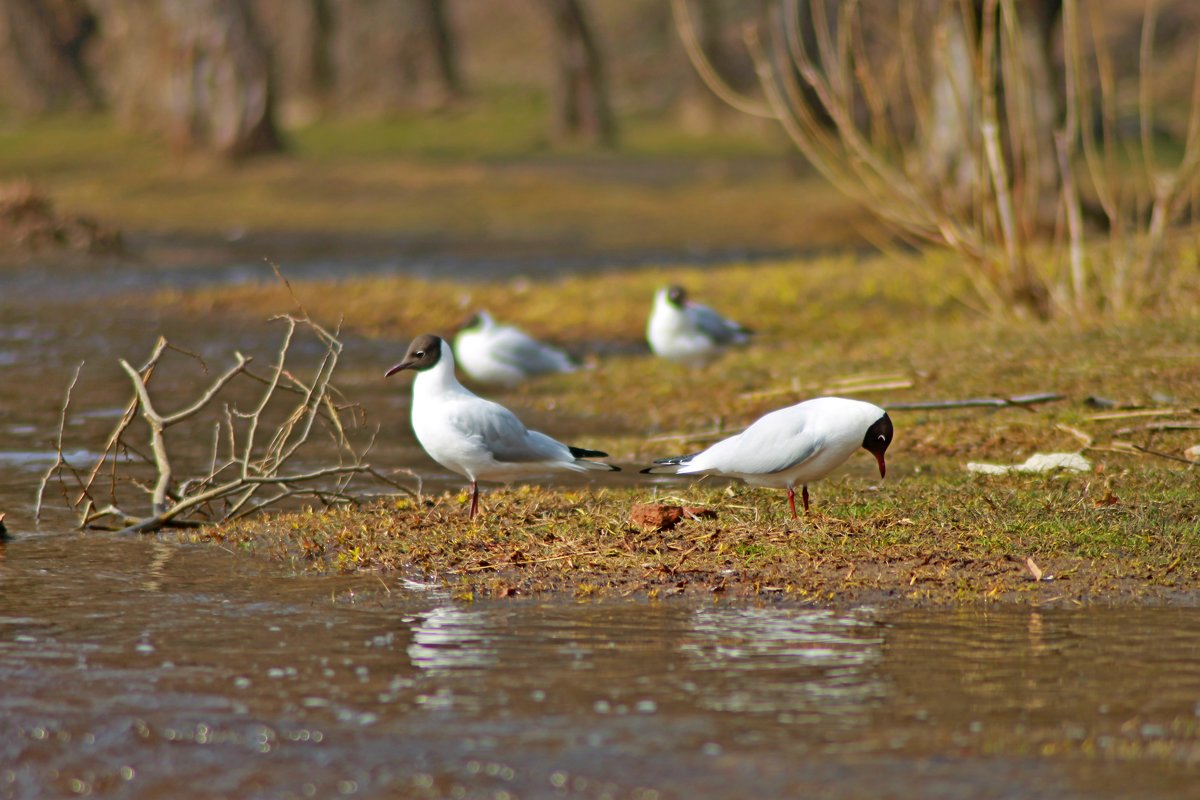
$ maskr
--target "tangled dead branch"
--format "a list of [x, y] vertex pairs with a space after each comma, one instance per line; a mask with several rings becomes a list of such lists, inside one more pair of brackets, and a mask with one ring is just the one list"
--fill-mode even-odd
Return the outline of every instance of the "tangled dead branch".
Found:
[[[207, 385], [197, 398], [175, 412], [163, 412], [149, 390], [152, 376], [169, 350], [187, 355], [160, 336], [145, 363], [137, 369], [123, 358], [118, 362], [132, 384], [133, 394], [95, 461], [87, 469], [71, 464], [64, 454], [62, 439], [72, 392], [80, 374], [77, 369], [64, 400], [56, 446], [58, 456], [39, 486], [36, 509], [39, 516], [49, 483], [57, 479], [67, 504], [76, 512], [80, 527], [116, 530], [125, 533], [151, 532], [166, 527], [193, 527], [241, 518], [291, 498], [308, 497], [326, 505], [353, 502], [352, 483], [366, 478], [411, 495], [416, 493], [375, 470], [366, 460], [375, 439], [371, 432], [361, 444], [352, 439], [351, 430], [361, 428], [357, 406], [344, 402], [331, 381], [343, 348], [337, 337], [308, 318], [282, 316], [273, 319], [285, 326], [277, 357], [266, 375], [251, 370], [252, 359], [235, 352], [234, 363]], [[193, 476], [178, 480], [176, 458], [168, 448], [167, 431], [185, 423], [195, 423], [206, 410], [212, 418], [211, 455]], [[289, 368], [288, 357], [298, 335], [312, 335], [324, 349], [311, 379]], [[132, 513], [128, 498], [131, 489], [149, 497], [149, 514]], [[234, 388], [243, 389], [258, 387], [246, 411], [228, 397]], [[134, 442], [135, 421], [139, 416], [149, 433], [150, 453]], [[312, 467], [318, 439], [324, 439], [327, 462]]]
[[[1005, 0], [937, 4], [783, 0], [769, 5], [761, 20], [744, 27], [744, 40], [760, 83], [759, 96], [742, 95], [723, 79], [703, 50], [687, 0], [671, 0], [676, 27], [695, 70], [716, 95], [744, 113], [776, 120], [797, 150], [836, 187], [886, 223], [900, 240], [918, 247], [936, 244], [962, 256], [976, 305], [989, 314], [1086, 317], [1097, 313], [1120, 316], [1166, 303], [1196, 262], [1189, 244], [1171, 231], [1193, 213], [1200, 188], [1200, 48], [1194, 53], [1190, 96], [1177, 98], [1183, 114], [1172, 160], [1155, 144], [1154, 69], [1158, 12], [1150, 2], [1143, 17], [1136, 75], [1117, 75], [1097, 5], [1065, 0], [1060, 7], [1064, 68], [1052, 68], [1047, 42], [1054, 25], [1036, 9], [1054, 6]], [[1137, 125], [1133, 135], [1118, 117], [1119, 109], [1136, 106]], [[1137, 91], [1133, 104], [1122, 93], [1129, 84]]]

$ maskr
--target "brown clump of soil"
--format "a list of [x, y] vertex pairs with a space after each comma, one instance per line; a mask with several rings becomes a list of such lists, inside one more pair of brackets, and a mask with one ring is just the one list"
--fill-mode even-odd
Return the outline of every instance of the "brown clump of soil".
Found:
[[0, 185], [0, 247], [26, 252], [38, 252], [48, 250], [70, 250], [89, 253], [111, 253], [121, 251], [121, 237], [118, 231], [104, 225], [91, 217], [80, 215], [65, 215], [56, 211], [50, 198], [36, 189], [31, 182], [22, 180]]
[[633, 505], [630, 515], [631, 522], [641, 527], [661, 531], [671, 530], [684, 519], [716, 518], [716, 512], [710, 509], [691, 506], [670, 505], [650, 503], [639, 503]]

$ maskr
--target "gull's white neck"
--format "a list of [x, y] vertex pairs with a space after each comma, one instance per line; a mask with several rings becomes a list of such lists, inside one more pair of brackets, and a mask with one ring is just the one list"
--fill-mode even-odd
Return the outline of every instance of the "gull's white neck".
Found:
[[413, 384], [414, 401], [443, 397], [449, 393], [470, 393], [456, 378], [454, 358], [450, 346], [444, 340], [440, 342], [441, 352], [439, 360], [432, 368], [418, 372]]

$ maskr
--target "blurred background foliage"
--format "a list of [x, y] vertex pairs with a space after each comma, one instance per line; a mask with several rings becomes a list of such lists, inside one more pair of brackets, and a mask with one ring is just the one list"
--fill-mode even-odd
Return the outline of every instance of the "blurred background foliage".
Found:
[[[541, 218], [565, 220], [556, 235], [591, 237], [613, 245], [715, 244], [714, 229], [736, 220], [729, 242], [769, 249], [831, 244], [827, 229], [859, 231], [841, 243], [948, 248], [964, 256], [984, 313], [1052, 316], [1120, 315], [1160, 304], [1177, 292], [1178, 254], [1196, 249], [1177, 232], [1194, 229], [1200, 165], [1200, 85], [1196, 70], [1200, 4], [1186, 0], [877, 0], [606, 0], [0, 0], [0, 175], [30, 175], [75, 205], [112, 203], [123, 224], [159, 223], [171, 203], [182, 227], [311, 225], [345, 216], [330, 226], [436, 230], [443, 219], [448, 233], [529, 233]], [[831, 221], [825, 211], [840, 208], [815, 171], [876, 220]], [[232, 190], [221, 165], [265, 163]], [[390, 201], [349, 215], [346, 205], [381, 193], [391, 185]], [[437, 172], [438, 165], [482, 161], [490, 173]], [[543, 156], [573, 159], [571, 175], [546, 173]], [[736, 181], [742, 182], [721, 204], [695, 205]], [[658, 241], [627, 235], [638, 223], [664, 232]], [[716, 173], [693, 169], [693, 158], [726, 160]], [[74, 169], [84, 180], [53, 182]], [[797, 198], [786, 200], [788, 180], [798, 184]], [[420, 163], [379, 160], [389, 156], [417, 157]], [[234, 208], [245, 209], [244, 223], [231, 222]], [[332, 165], [342, 172], [302, 174]]]

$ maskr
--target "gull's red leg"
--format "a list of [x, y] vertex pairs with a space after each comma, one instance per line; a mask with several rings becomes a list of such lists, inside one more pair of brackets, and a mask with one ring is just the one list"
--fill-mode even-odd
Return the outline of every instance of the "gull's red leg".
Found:
[[802, 497], [803, 505], [806, 515], [809, 511], [809, 495], [807, 485], [802, 485]]
[[797, 519], [799, 518], [796, 510], [794, 489], [789, 486], [788, 489], [788, 499], [793, 519]]
[[473, 480], [471, 484], [472, 494], [470, 513], [469, 517], [473, 520], [476, 515], [478, 510], [478, 485], [476, 480]]

